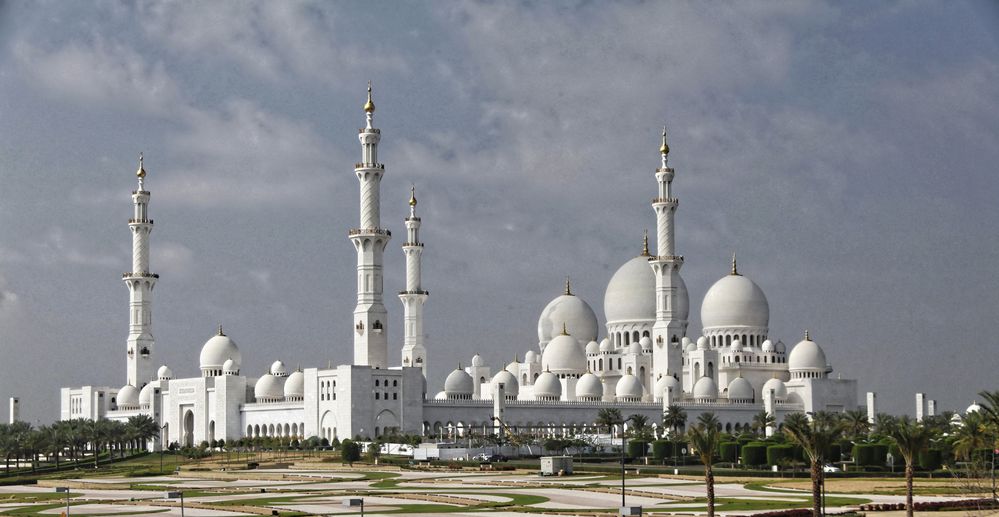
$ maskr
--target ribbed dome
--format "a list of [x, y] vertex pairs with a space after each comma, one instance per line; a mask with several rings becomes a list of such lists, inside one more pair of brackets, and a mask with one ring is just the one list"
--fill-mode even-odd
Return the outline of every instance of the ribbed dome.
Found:
[[585, 353], [588, 355], [594, 354], [598, 354], [600, 350], [599, 344], [595, 341], [591, 341], [586, 345], [585, 349]]
[[259, 402], [269, 402], [278, 401], [282, 399], [284, 395], [283, 384], [283, 379], [268, 373], [258, 379], [254, 387], [254, 397]]
[[547, 343], [560, 334], [564, 325], [568, 333], [582, 343], [595, 340], [597, 336], [598, 323], [594, 311], [581, 297], [570, 294], [560, 296], [551, 301], [543, 310], [538, 321], [538, 337], [540, 343]]
[[140, 406], [147, 406], [151, 404], [152, 396], [154, 388], [153, 383], [147, 383], [139, 392], [138, 400]]
[[578, 341], [571, 336], [562, 334], [557, 336], [548, 343], [542, 355], [542, 369], [558, 375], [578, 375], [584, 373], [587, 367], [586, 357]]
[[610, 352], [613, 350], [613, 346], [609, 338], [605, 338], [600, 342], [599, 349], [600, 352]]
[[536, 352], [532, 350], [528, 350], [525, 354], [525, 363], [532, 364], [538, 362], [539, 357]]
[[693, 388], [693, 395], [695, 399], [715, 399], [718, 395], [718, 387], [714, 380], [710, 377], [704, 377], [700, 378], [695, 384]]
[[521, 362], [520, 364], [517, 360], [510, 362], [504, 369], [508, 371], [515, 375], [519, 374], [520, 366]]
[[775, 352], [776, 348], [774, 344], [773, 344], [769, 339], [764, 341], [761, 348], [762, 348], [762, 352], [767, 353], [771, 353]]
[[[604, 311], [608, 325], [620, 322], [644, 321], [651, 323], [655, 320], [655, 277], [649, 262], [649, 256], [639, 256], [628, 261], [615, 272], [608, 284], [604, 299]], [[689, 312], [689, 300], [686, 286], [682, 278], [677, 273], [677, 305], [673, 310], [679, 320], [686, 320]]]
[[471, 396], [474, 390], [473, 385], [473, 379], [468, 373], [461, 369], [456, 369], [449, 374], [446, 379], [444, 385], [444, 390], [449, 398], [467, 398]]
[[783, 342], [779, 340], [776, 344], [775, 347], [775, 351], [780, 354], [786, 353], [786, 346]]
[[171, 369], [165, 365], [162, 365], [157, 372], [157, 378], [160, 380], [167, 380], [172, 379], [173, 375]]
[[631, 342], [627, 347], [627, 353], [635, 355], [641, 355], [643, 350], [638, 342]]
[[577, 398], [585, 400], [600, 400], [603, 396], [603, 385], [599, 377], [592, 373], [585, 373], [578, 381], [576, 385], [576, 394]]
[[286, 400], [298, 400], [304, 398], [304, 373], [300, 370], [296, 370], [288, 376], [284, 383], [283, 393]]
[[223, 373], [226, 374], [234, 375], [239, 373], [239, 365], [235, 361], [231, 359], [227, 359], [223, 364]]
[[546, 371], [541, 373], [535, 381], [534, 386], [534, 394], [535, 398], [552, 398], [557, 399], [561, 397], [562, 388], [558, 377], [552, 372]]
[[709, 347], [707, 338], [704, 336], [700, 336], [697, 341], [696, 344], [696, 348], [699, 350], [707, 350]]
[[769, 318], [769, 304], [763, 291], [750, 279], [741, 275], [728, 275], [715, 282], [707, 292], [702, 303], [701, 312], [702, 326], [704, 330], [722, 327], [752, 327], [767, 328]]
[[740, 351], [742, 347], [739, 339], [734, 339], [731, 344], [729, 348], [733, 351]]
[[285, 365], [282, 361], [278, 360], [273, 362], [269, 370], [269, 373], [277, 377], [285, 377], [287, 374], [287, 370]]
[[139, 406], [139, 390], [131, 385], [124, 385], [118, 392], [116, 398], [116, 403], [118, 407], [124, 409], [131, 408], [135, 408]]
[[615, 395], [618, 400], [635, 400], [639, 399], [643, 396], [644, 390], [642, 383], [637, 377], [631, 374], [625, 374], [618, 381], [615, 388]]
[[808, 339], [799, 342], [792, 350], [788, 358], [788, 369], [793, 372], [796, 371], [802, 371], [827, 372], [827, 361], [824, 352], [818, 344]]
[[667, 388], [672, 388], [673, 397], [674, 399], [679, 397], [682, 390], [679, 382], [672, 376], [665, 375], [657, 381], [655, 386], [654, 397], [657, 402], [662, 400], [665, 395]]
[[728, 399], [733, 400], [746, 400], [751, 401], [755, 399], [753, 388], [749, 381], [742, 377], [737, 377], [731, 381], [728, 387]]
[[484, 362], [482, 358], [479, 354], [475, 354], [472, 358], [472, 359], [471, 363], [473, 367], [479, 367], [483, 366]]
[[237, 364], [241, 364], [241, 354], [236, 343], [226, 335], [220, 334], [211, 338], [204, 344], [200, 354], [200, 368], [203, 370], [212, 370], [221, 369], [225, 361], [230, 358], [234, 360]]
[[502, 370], [493, 376], [491, 383], [494, 387], [501, 383], [504, 385], [504, 392], [506, 397], [509, 398], [516, 399], [519, 394], [519, 384], [515, 376], [506, 370]]
[[785, 383], [780, 379], [776, 378], [772, 378], [763, 385], [762, 394], [764, 397], [768, 397], [772, 389], [777, 400], [783, 400], [787, 398], [787, 391]]
[[643, 351], [651, 351], [652, 347], [652, 343], [651, 338], [647, 336], [643, 336], [638, 343]]

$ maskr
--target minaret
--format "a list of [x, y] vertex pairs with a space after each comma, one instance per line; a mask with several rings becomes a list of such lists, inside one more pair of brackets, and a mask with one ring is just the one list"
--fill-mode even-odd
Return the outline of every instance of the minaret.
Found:
[[415, 213], [417, 202], [415, 195], [415, 186], [411, 189], [410, 208], [410, 215], [405, 220], [405, 225], [407, 229], [407, 240], [402, 246], [406, 259], [406, 289], [398, 294], [403, 304], [404, 310], [404, 342], [402, 352], [402, 366], [421, 367], [425, 378], [427, 370], [426, 350], [424, 346], [423, 319], [423, 305], [429, 295], [428, 291], [423, 290], [421, 281], [422, 255], [424, 244], [420, 241], [419, 234], [421, 220]]
[[658, 195], [651, 203], [657, 217], [657, 253], [649, 259], [656, 278], [656, 319], [653, 329], [653, 383], [662, 376], [682, 375], [682, 360], [681, 339], [685, 336], [688, 321], [677, 319], [682, 316], [676, 312], [678, 305], [679, 270], [683, 264], [683, 257], [676, 254], [674, 234], [674, 216], [679, 200], [672, 195], [671, 185], [675, 171], [667, 165], [669, 149], [664, 126], [662, 135], [661, 156], [661, 166], [656, 171], [655, 175], [658, 186]]
[[129, 335], [127, 341], [127, 383], [139, 389], [154, 378], [153, 359], [154, 339], [151, 332], [152, 316], [151, 306], [153, 289], [159, 276], [149, 272], [149, 236], [153, 227], [153, 220], [148, 218], [148, 205], [151, 193], [144, 189], [144, 179], [146, 175], [143, 165], [142, 154], [139, 154], [139, 165], [136, 175], [138, 179], [138, 189], [132, 192], [132, 196], [134, 208], [133, 217], [129, 219], [129, 226], [132, 234], [133, 252], [132, 271], [123, 274], [123, 280], [130, 293], [129, 310]]
[[383, 276], [382, 271], [383, 253], [392, 233], [380, 227], [380, 182], [384, 173], [384, 165], [377, 162], [377, 150], [380, 139], [380, 130], [372, 127], [373, 115], [375, 107], [371, 97], [371, 85], [369, 81], [367, 101], [363, 108], [366, 114], [366, 127], [359, 130], [359, 139], [362, 146], [362, 161], [355, 165], [355, 172], [360, 184], [360, 226], [349, 231], [349, 236], [357, 252], [357, 303], [354, 313], [354, 364], [383, 368], [387, 367], [387, 312], [383, 304]]

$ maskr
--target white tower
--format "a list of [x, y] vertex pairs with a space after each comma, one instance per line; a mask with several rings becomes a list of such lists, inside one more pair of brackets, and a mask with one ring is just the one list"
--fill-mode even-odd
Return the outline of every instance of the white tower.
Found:
[[159, 275], [149, 272], [149, 236], [153, 227], [153, 220], [148, 218], [148, 205], [151, 193], [144, 189], [144, 179], [146, 175], [143, 165], [143, 157], [139, 154], [139, 165], [136, 175], [138, 179], [138, 190], [132, 192], [132, 196], [134, 208], [133, 217], [129, 219], [129, 226], [132, 234], [133, 250], [132, 270], [123, 274], [123, 280], [130, 293], [129, 310], [129, 333], [127, 341], [127, 384], [140, 388], [153, 379], [154, 372], [153, 361], [154, 338], [151, 332], [152, 320], [152, 293]]
[[373, 114], [375, 106], [371, 98], [371, 86], [369, 81], [367, 101], [363, 108], [366, 113], [366, 127], [359, 130], [359, 139], [362, 146], [362, 161], [355, 165], [355, 173], [360, 183], [360, 226], [349, 231], [349, 236], [357, 252], [357, 303], [354, 313], [354, 364], [383, 368], [387, 367], [387, 312], [383, 303], [383, 253], [392, 233], [380, 227], [380, 182], [384, 173], [384, 165], [377, 162], [377, 149], [380, 138], [380, 130], [372, 127]]
[[406, 258], [406, 288], [398, 294], [403, 304], [404, 310], [404, 342], [402, 352], [402, 366], [418, 367], [422, 369], [425, 379], [427, 372], [427, 361], [424, 343], [423, 320], [423, 306], [429, 295], [428, 291], [423, 290], [421, 281], [422, 255], [424, 244], [420, 241], [419, 234], [421, 220], [415, 213], [417, 202], [415, 195], [415, 187], [411, 188], [410, 208], [410, 215], [405, 220], [405, 225], [407, 229], [407, 239], [402, 248]]
[[658, 195], [651, 203], [657, 217], [657, 252], [649, 261], [656, 278], [656, 319], [653, 329], [653, 382], [665, 375], [681, 377], [682, 373], [682, 359], [681, 338], [685, 336], [688, 322], [678, 318], [687, 316], [679, 314], [679, 272], [684, 260], [682, 256], [676, 255], [674, 235], [674, 216], [679, 200], [672, 195], [671, 186], [675, 171], [667, 166], [669, 149], [664, 126], [662, 135], [661, 156], [661, 167], [656, 170], [656, 178], [658, 186]]

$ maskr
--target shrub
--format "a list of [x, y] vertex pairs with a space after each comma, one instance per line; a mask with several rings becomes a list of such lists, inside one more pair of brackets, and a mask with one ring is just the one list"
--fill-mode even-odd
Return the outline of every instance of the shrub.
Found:
[[786, 462], [790, 462], [793, 458], [793, 446], [789, 444], [780, 444], [778, 445], [771, 445], [766, 448], [766, 460], [768, 465], [779, 465]]
[[936, 470], [940, 468], [942, 463], [941, 459], [942, 457], [942, 452], [937, 449], [928, 449], [921, 452], [918, 457], [918, 464], [920, 468], [928, 470]]
[[742, 464], [749, 466], [756, 466], [765, 464], [767, 461], [767, 452], [768, 446], [766, 443], [758, 442], [753, 442], [746, 445], [742, 448]]
[[736, 463], [738, 460], [738, 452], [739, 446], [738, 442], [723, 442], [718, 444], [718, 461], [725, 463]]
[[652, 442], [652, 453], [655, 461], [661, 463], [671, 454], [670, 442], [666, 440], [657, 440]]
[[879, 464], [877, 458], [878, 450], [878, 446], [874, 444], [854, 444], [852, 456], [858, 466], [868, 466], [883, 465], [883, 462]]
[[630, 458], [635, 458], [645, 456], [647, 451], [648, 443], [647, 441], [639, 440], [633, 440], [628, 442], [627, 447], [627, 456]]
[[361, 449], [359, 444], [349, 439], [344, 439], [340, 446], [342, 460], [352, 465], [352, 463], [359, 460], [361, 455]]

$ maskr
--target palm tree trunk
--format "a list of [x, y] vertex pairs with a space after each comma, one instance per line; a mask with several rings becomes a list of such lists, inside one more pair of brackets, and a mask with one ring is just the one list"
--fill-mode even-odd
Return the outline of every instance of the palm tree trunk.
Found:
[[712, 466], [709, 460], [705, 465], [705, 479], [706, 487], [707, 507], [708, 517], [714, 517], [715, 513], [715, 502], [714, 479]]
[[913, 497], [913, 484], [914, 472], [913, 463], [911, 460], [906, 463], [905, 471], [906, 485], [906, 513], [907, 517], [913, 517], [914, 510]]
[[821, 468], [820, 463], [816, 460], [812, 460], [810, 471], [812, 483], [813, 505], [813, 517], [821, 517], [822, 494], [821, 491]]

